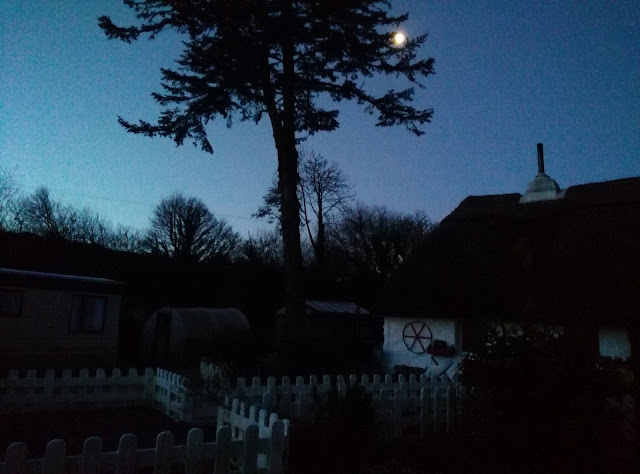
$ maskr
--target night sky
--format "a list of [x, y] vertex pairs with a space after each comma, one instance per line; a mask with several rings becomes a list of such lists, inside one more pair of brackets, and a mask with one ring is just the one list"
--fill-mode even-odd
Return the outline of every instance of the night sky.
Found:
[[[338, 163], [352, 183], [358, 200], [404, 212], [425, 211], [433, 220], [441, 220], [468, 195], [522, 192], [537, 173], [536, 142], [544, 142], [546, 171], [563, 188], [578, 184], [640, 175], [640, 9], [637, 1], [414, 1], [393, 1], [395, 10], [411, 14], [405, 31], [410, 35], [430, 34], [421, 54], [435, 58], [436, 75], [427, 78], [427, 88], [416, 95], [415, 106], [435, 109], [433, 123], [424, 126], [426, 134], [417, 138], [402, 128], [376, 128], [373, 119], [355, 105], [342, 105], [339, 131], [312, 136], [305, 146]], [[88, 206], [113, 222], [145, 228], [155, 204], [175, 190], [201, 198], [217, 216], [224, 217], [242, 236], [267, 224], [251, 218], [276, 171], [276, 153], [269, 123], [236, 123], [228, 130], [223, 122], [210, 128], [214, 156], [188, 144], [177, 149], [172, 140], [127, 134], [116, 118], [156, 120], [159, 109], [149, 94], [159, 89], [160, 67], [170, 67], [182, 48], [176, 35], [168, 34], [150, 42], [144, 39], [130, 45], [106, 38], [97, 25], [97, 17], [106, 13], [118, 24], [132, 22], [132, 14], [119, 0], [79, 1], [1, 0], [0, 13], [0, 167], [14, 171], [19, 186], [27, 194], [42, 184], [49, 187], [54, 198], [81, 207]], [[399, 84], [390, 80], [389, 89]]]

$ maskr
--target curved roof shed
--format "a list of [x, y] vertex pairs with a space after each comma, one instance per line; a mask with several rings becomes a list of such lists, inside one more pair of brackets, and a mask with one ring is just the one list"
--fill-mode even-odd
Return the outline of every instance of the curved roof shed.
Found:
[[251, 334], [250, 325], [245, 315], [236, 308], [169, 308], [165, 307], [154, 311], [145, 324], [143, 335], [145, 346], [145, 355], [147, 360], [168, 367], [183, 366], [199, 362], [200, 358], [204, 356], [221, 356], [235, 354], [244, 350]]

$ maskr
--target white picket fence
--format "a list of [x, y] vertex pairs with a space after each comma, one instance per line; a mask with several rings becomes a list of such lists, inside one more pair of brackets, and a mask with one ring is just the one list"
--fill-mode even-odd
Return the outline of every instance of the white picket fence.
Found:
[[119, 439], [118, 451], [103, 453], [103, 439], [93, 436], [85, 441], [83, 454], [67, 455], [65, 442], [59, 439], [53, 440], [47, 444], [44, 459], [27, 459], [27, 444], [20, 442], [12, 443], [6, 450], [4, 462], [0, 462], [0, 474], [35, 473], [59, 474], [74, 473], [92, 474], [112, 472], [120, 474], [130, 474], [146, 468], [152, 468], [154, 474], [170, 474], [174, 466], [184, 466], [184, 473], [203, 474], [210, 471], [212, 465], [214, 474], [239, 473], [286, 473], [286, 447], [285, 422], [276, 420], [270, 427], [269, 437], [259, 438], [259, 425], [253, 424], [245, 428], [241, 439], [234, 439], [232, 426], [224, 426], [218, 429], [215, 442], [204, 443], [204, 434], [201, 428], [194, 428], [189, 431], [186, 445], [174, 445], [174, 438], [171, 432], [162, 432], [157, 436], [155, 449], [137, 449], [137, 437], [132, 434], [125, 434]]
[[45, 371], [44, 377], [38, 377], [35, 369], [28, 369], [24, 377], [20, 377], [18, 370], [10, 370], [7, 379], [0, 379], [0, 413], [17, 413], [53, 409], [68, 409], [88, 407], [97, 408], [106, 408], [150, 405], [177, 420], [191, 421], [191, 398], [182, 376], [160, 369], [146, 368], [141, 374], [135, 369], [129, 369], [127, 374], [123, 375], [120, 369], [114, 368], [108, 377], [104, 369], [97, 369], [94, 376], [90, 374], [88, 369], [80, 369], [77, 376], [73, 376], [71, 369], [65, 369], [59, 378], [51, 368]]
[[4, 461], [0, 463], [0, 474], [49, 473], [101, 473], [112, 472], [126, 474], [152, 468], [154, 473], [165, 474], [172, 472], [172, 466], [183, 466], [185, 473], [202, 473], [207, 472], [222, 473], [283, 473], [287, 471], [289, 452], [289, 422], [254, 406], [249, 407], [235, 399], [230, 409], [220, 406], [217, 411], [218, 428], [215, 442], [204, 443], [204, 431], [197, 427], [189, 431], [186, 445], [175, 446], [173, 433], [166, 431], [157, 435], [155, 448], [137, 450], [137, 437], [132, 434], [125, 434], [120, 438], [117, 451], [103, 453], [103, 439], [93, 436], [85, 440], [83, 454], [67, 455], [65, 442], [59, 439], [50, 441], [46, 446], [45, 457], [40, 459], [28, 459], [28, 448], [24, 442], [13, 442], [6, 450]]
[[[293, 384], [290, 377], [269, 377], [263, 385], [261, 378], [254, 377], [249, 385], [245, 378], [239, 378], [229, 394], [230, 399], [236, 398], [247, 406], [255, 405], [258, 414], [262, 408], [268, 413], [276, 412], [283, 418], [298, 420], [312, 418], [328, 407], [331, 396], [344, 397], [349, 386], [362, 386], [370, 395], [383, 435], [397, 437], [411, 430], [424, 435], [430, 432], [458, 432], [462, 430], [465, 389], [456, 381], [449, 380], [445, 375], [438, 378], [399, 375], [395, 380], [391, 375], [336, 377], [325, 375], [321, 380], [314, 376], [307, 377], [297, 376]], [[75, 378], [70, 370], [64, 370], [61, 377], [56, 377], [53, 370], [47, 370], [44, 377], [37, 377], [36, 370], [28, 370], [25, 377], [19, 377], [17, 371], [10, 371], [8, 379], [0, 379], [0, 412], [16, 412], [54, 408], [70, 408], [89, 406], [98, 408], [149, 405], [179, 421], [207, 420], [212, 423], [217, 419], [219, 405], [200, 393], [194, 393], [188, 386], [186, 379], [179, 375], [162, 369], [147, 368], [142, 375], [132, 368], [124, 376], [119, 369], [114, 369], [108, 377], [103, 369], [98, 369], [93, 377], [83, 368]], [[201, 373], [207, 372], [201, 366]]]
[[378, 425], [378, 435], [382, 437], [400, 437], [411, 433], [422, 436], [432, 433], [446, 432], [451, 433], [462, 431], [464, 418], [464, 401], [467, 395], [466, 389], [459, 382], [450, 380], [445, 375], [438, 378], [423, 375], [419, 378], [414, 375], [407, 377], [401, 374], [396, 380], [390, 375], [358, 376], [352, 375], [347, 379], [343, 376], [332, 377], [324, 375], [321, 382], [316, 376], [310, 376], [307, 381], [303, 376], [296, 377], [293, 385], [289, 377], [282, 377], [279, 384], [275, 377], [269, 377], [264, 385], [258, 377], [253, 378], [249, 386], [244, 378], [238, 379], [236, 385], [231, 391], [231, 396], [249, 404], [259, 405], [267, 411], [278, 412], [280, 416], [294, 420], [308, 419], [321, 414], [329, 405], [332, 394], [337, 397], [343, 398], [347, 393], [349, 387], [361, 386], [370, 394]]
[[[289, 449], [289, 419], [279, 420], [277, 413], [271, 413], [266, 410], [255, 405], [248, 405], [235, 398], [227, 407], [219, 407], [217, 421], [217, 427], [228, 426], [231, 430], [231, 438], [235, 441], [242, 441], [247, 439], [249, 430], [257, 429], [257, 435], [259, 439], [272, 439], [270, 453], [260, 453], [257, 458], [259, 468], [276, 465], [280, 466], [283, 472], [287, 470]], [[274, 440], [274, 430], [280, 425], [284, 431], [282, 436], [278, 435]], [[276, 452], [277, 459], [273, 459]]]
[[38, 377], [35, 369], [26, 370], [26, 377], [20, 377], [18, 370], [10, 370], [7, 379], [0, 379], [0, 412], [18, 412], [49, 409], [74, 408], [88, 406], [100, 408], [143, 405], [153, 398], [154, 394], [155, 377], [153, 369], [148, 368], [141, 374], [135, 369], [131, 369], [124, 376], [119, 369], [113, 369], [109, 377], [103, 369], [97, 369], [95, 375], [89, 376], [89, 369], [80, 369], [78, 376], [73, 376], [71, 369], [65, 369], [60, 377], [56, 377], [54, 370], [47, 369], [43, 377]]

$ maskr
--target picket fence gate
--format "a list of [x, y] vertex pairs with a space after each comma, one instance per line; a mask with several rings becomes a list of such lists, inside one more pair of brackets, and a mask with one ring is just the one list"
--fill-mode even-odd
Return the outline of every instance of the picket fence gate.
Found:
[[0, 474], [51, 473], [107, 473], [128, 474], [151, 468], [154, 474], [170, 474], [173, 466], [182, 465], [186, 474], [210, 472], [212, 467], [215, 474], [238, 473], [283, 473], [287, 471], [289, 452], [289, 420], [279, 420], [275, 413], [268, 416], [264, 409], [260, 410], [255, 406], [246, 407], [235, 400], [231, 409], [218, 407], [218, 428], [215, 442], [204, 443], [204, 431], [199, 428], [192, 428], [188, 433], [186, 445], [175, 446], [173, 434], [165, 430], [157, 436], [155, 449], [137, 449], [137, 437], [132, 434], [125, 434], [120, 438], [117, 451], [103, 453], [103, 439], [93, 436], [85, 440], [83, 454], [67, 456], [65, 442], [59, 439], [53, 440], [47, 444], [44, 459], [28, 459], [28, 448], [24, 442], [12, 443], [6, 450], [4, 462], [0, 462]]

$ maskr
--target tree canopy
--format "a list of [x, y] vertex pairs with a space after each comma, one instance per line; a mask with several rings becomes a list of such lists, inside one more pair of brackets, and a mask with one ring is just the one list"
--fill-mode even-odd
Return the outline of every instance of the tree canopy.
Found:
[[[174, 69], [162, 69], [161, 91], [152, 94], [162, 109], [156, 122], [143, 120], [133, 123], [120, 117], [119, 121], [128, 131], [145, 135], [170, 137], [180, 146], [187, 139], [208, 152], [214, 151], [207, 132], [207, 124], [216, 118], [222, 118], [230, 126], [234, 119], [259, 121], [265, 116], [269, 118], [277, 151], [285, 275], [286, 312], [290, 316], [303, 316], [302, 261], [299, 227], [299, 204], [297, 196], [298, 168], [297, 144], [308, 135], [337, 128], [339, 111], [327, 104], [344, 100], [356, 101], [364, 106], [367, 113], [377, 116], [377, 126], [402, 125], [415, 134], [422, 134], [419, 126], [431, 121], [432, 109], [417, 109], [410, 105], [415, 93], [414, 86], [423, 87], [421, 80], [433, 73], [433, 59], [419, 59], [417, 54], [427, 35], [410, 38], [400, 47], [392, 40], [408, 15], [392, 15], [389, 1], [376, 0], [123, 0], [136, 14], [139, 24], [127, 27], [116, 26], [108, 16], [99, 17], [99, 24], [108, 37], [130, 42], [145, 34], [152, 38], [164, 30], [175, 30], [184, 37], [184, 49]], [[367, 81], [377, 75], [405, 78], [410, 86], [378, 93]]]
[[[301, 157], [298, 188], [301, 224], [305, 228], [313, 253], [315, 262], [322, 267], [326, 251], [327, 229], [336, 219], [339, 213], [346, 209], [353, 196], [352, 190], [347, 178], [337, 164], [329, 161], [319, 154], [312, 151], [301, 151]], [[271, 223], [279, 221], [281, 200], [276, 179], [263, 198], [264, 203], [254, 215], [254, 217], [265, 218]]]
[[203, 261], [209, 261], [218, 258], [230, 258], [234, 256], [240, 244], [240, 238], [223, 219], [217, 219], [210, 211], [204, 202], [194, 197], [186, 197], [179, 192], [164, 199], [155, 207], [146, 240], [149, 250], [182, 260]]
[[[214, 151], [205, 129], [208, 122], [219, 116], [231, 123], [233, 119], [260, 121], [265, 114], [269, 115], [275, 133], [284, 133], [283, 126], [293, 127], [299, 138], [320, 131], [330, 131], [338, 127], [338, 109], [325, 109], [317, 103], [322, 94], [335, 101], [354, 100], [366, 106], [366, 112], [377, 115], [378, 126], [404, 125], [413, 133], [422, 134], [419, 125], [431, 121], [432, 109], [418, 109], [409, 105], [414, 95], [413, 87], [376, 94], [366, 90], [365, 81], [376, 74], [406, 77], [410, 82], [422, 87], [420, 79], [433, 73], [433, 59], [417, 59], [417, 51], [426, 39], [426, 35], [410, 38], [400, 47], [393, 42], [393, 34], [409, 16], [389, 14], [390, 2], [377, 0], [308, 0], [304, 1], [248, 0], [242, 1], [212, 0], [124, 0], [125, 4], [133, 9], [141, 22], [139, 26], [119, 27], [107, 16], [99, 17], [99, 24], [108, 37], [131, 42], [146, 34], [152, 38], [164, 30], [172, 29], [185, 35], [184, 50], [175, 69], [162, 69], [162, 92], [152, 95], [164, 109], [156, 124], [141, 120], [137, 125], [120, 118], [120, 123], [131, 132], [172, 137], [180, 145], [188, 138], [208, 152]], [[289, 115], [294, 119], [292, 123], [286, 123]]]
[[367, 206], [360, 203], [346, 211], [332, 236], [336, 246], [342, 254], [347, 263], [355, 268], [357, 274], [361, 277], [368, 275], [384, 281], [410, 254], [432, 230], [435, 226], [424, 214], [419, 212], [412, 215], [407, 215], [391, 211], [383, 207]]

